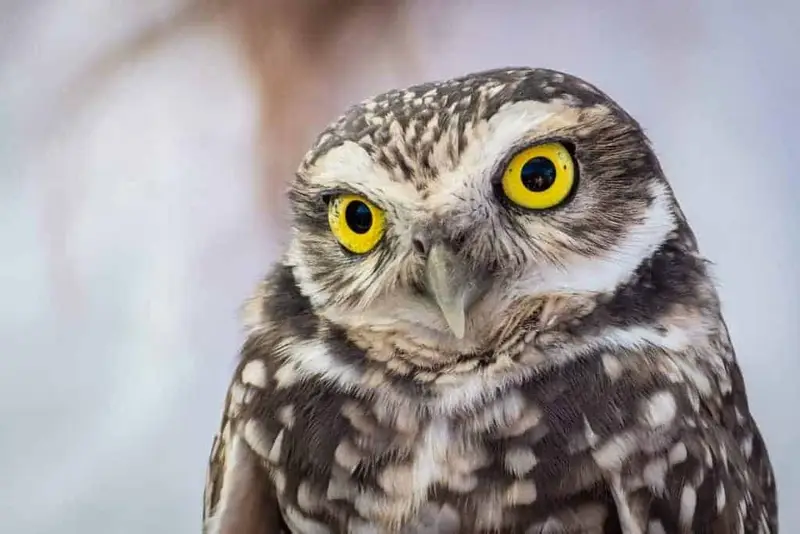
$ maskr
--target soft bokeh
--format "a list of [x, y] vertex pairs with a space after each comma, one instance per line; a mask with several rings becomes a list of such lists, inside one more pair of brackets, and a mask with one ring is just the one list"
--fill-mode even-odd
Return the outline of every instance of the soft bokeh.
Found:
[[[0, 8], [0, 349], [0, 497], [3, 533], [199, 533], [205, 463], [241, 337], [237, 316], [238, 306], [280, 251], [284, 228], [265, 224], [256, 186], [263, 170], [258, 155], [259, 103], [245, 64], [228, 32], [215, 25], [195, 25], [140, 59], [120, 67], [78, 107], [62, 109], [68, 87], [104, 51], [141, 30], [175, 6], [170, 1], [42, 0], [4, 2]], [[398, 69], [376, 60], [339, 86], [338, 106], [396, 85], [507, 65], [548, 66], [584, 76], [611, 94], [646, 126], [707, 256], [714, 261], [727, 318], [748, 386], [752, 406], [768, 442], [778, 477], [783, 532], [800, 531], [800, 415], [800, 354], [800, 238], [800, 182], [793, 174], [800, 166], [797, 96], [800, 92], [799, 6], [792, 2], [685, 1], [529, 2], [418, 2], [412, 6], [410, 31], [413, 58], [397, 58]]]

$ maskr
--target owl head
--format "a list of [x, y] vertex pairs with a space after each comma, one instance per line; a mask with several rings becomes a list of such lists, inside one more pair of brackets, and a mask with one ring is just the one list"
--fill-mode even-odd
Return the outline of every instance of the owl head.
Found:
[[303, 162], [290, 189], [294, 233], [287, 257], [301, 291], [320, 315], [345, 328], [405, 332], [417, 339], [474, 350], [525, 303], [544, 295], [597, 295], [612, 292], [632, 276], [641, 263], [662, 245], [683, 218], [648, 141], [637, 122], [605, 94], [579, 78], [551, 70], [516, 68], [477, 73], [451, 80], [392, 91], [356, 105], [323, 132]]

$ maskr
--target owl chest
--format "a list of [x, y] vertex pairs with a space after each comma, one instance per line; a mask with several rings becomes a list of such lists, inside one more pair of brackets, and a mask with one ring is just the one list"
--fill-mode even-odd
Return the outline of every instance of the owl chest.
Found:
[[[402, 524], [408, 532], [436, 532], [489, 531], [544, 522], [553, 511], [552, 500], [548, 506], [548, 497], [555, 492], [578, 495], [597, 481], [596, 474], [584, 470], [583, 457], [566, 448], [562, 437], [548, 429], [547, 418], [540, 408], [529, 403], [518, 393], [511, 393], [466, 415], [444, 415], [417, 418], [398, 407], [393, 410], [354, 401], [341, 402], [334, 417], [328, 404], [319, 418], [309, 411], [307, 420], [294, 426], [278, 465], [280, 498], [287, 522], [294, 523], [294, 532], [314, 532], [308, 525], [339, 525], [340, 531], [362, 532], [389, 531]], [[586, 505], [591, 506], [595, 497], [587, 494]]]
[[[309, 455], [297, 464], [306, 464], [294, 473], [288, 465], [286, 471], [288, 477], [297, 476], [301, 472], [326, 472], [312, 485], [309, 480], [287, 481], [284, 487], [288, 489], [284, 509], [292, 517], [292, 508], [312, 513], [324, 511], [315, 518], [322, 524], [339, 524], [342, 531], [356, 532], [376, 528], [380, 531], [389, 531], [402, 524], [408, 532], [456, 532], [465, 524], [474, 524], [475, 518], [465, 517], [491, 488], [499, 489], [499, 480], [490, 480], [483, 473], [493, 462], [492, 454], [478, 436], [471, 436], [452, 418], [438, 417], [419, 422], [417, 428], [401, 430], [375, 426], [365, 427], [363, 420], [351, 425], [331, 446], [331, 456], [326, 466], [318, 465], [320, 458], [314, 459]], [[308, 497], [301, 492], [315, 494], [316, 503], [309, 507]], [[295, 521], [296, 532], [306, 532], [302, 521]], [[291, 486], [303, 491], [291, 496]]]
[[381, 423], [353, 413], [356, 409], [349, 407], [343, 431], [331, 457], [331, 479], [327, 496], [335, 500], [339, 497], [353, 498], [365, 511], [371, 507], [367, 504], [371, 499], [385, 503], [390, 502], [398, 515], [403, 515], [427, 500], [431, 493], [452, 492], [467, 496], [479, 486], [480, 471], [492, 463], [492, 456], [484, 436], [466, 431], [462, 421], [449, 417], [435, 417], [422, 420], [386, 421]]

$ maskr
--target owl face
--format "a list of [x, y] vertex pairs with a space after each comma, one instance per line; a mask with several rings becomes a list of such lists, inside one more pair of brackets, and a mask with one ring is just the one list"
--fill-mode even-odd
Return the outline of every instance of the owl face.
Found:
[[304, 161], [290, 190], [295, 226], [288, 258], [303, 291], [321, 315], [342, 326], [380, 330], [405, 330], [432, 343], [449, 343], [472, 351], [525, 302], [550, 293], [591, 294], [609, 292], [630, 277], [644, 258], [649, 257], [675, 227], [677, 207], [657, 160], [638, 124], [602, 92], [575, 77], [548, 70], [506, 69], [387, 93], [355, 106], [322, 134]]

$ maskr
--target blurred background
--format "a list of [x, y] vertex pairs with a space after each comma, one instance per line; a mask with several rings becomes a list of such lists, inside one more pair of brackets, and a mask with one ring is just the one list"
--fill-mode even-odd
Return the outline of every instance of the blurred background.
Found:
[[3, 533], [199, 533], [206, 460], [242, 335], [238, 307], [283, 247], [286, 225], [282, 190], [315, 132], [352, 103], [391, 87], [501, 66], [543, 66], [568, 71], [594, 82], [625, 106], [647, 128], [706, 255], [715, 262], [725, 312], [748, 385], [752, 408], [766, 437], [777, 472], [783, 532], [800, 531], [800, 387], [800, 313], [799, 166], [800, 43], [795, 28], [800, 6], [790, 0], [765, 2], [663, 0], [659, 1], [507, 1], [161, 0], [0, 0], [0, 471]]

